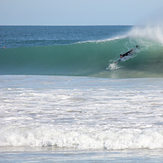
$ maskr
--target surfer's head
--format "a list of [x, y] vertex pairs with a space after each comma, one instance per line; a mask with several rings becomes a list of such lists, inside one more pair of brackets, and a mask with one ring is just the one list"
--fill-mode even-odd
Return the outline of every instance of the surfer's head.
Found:
[[120, 54], [120, 58], [124, 57], [122, 56], [124, 55]]

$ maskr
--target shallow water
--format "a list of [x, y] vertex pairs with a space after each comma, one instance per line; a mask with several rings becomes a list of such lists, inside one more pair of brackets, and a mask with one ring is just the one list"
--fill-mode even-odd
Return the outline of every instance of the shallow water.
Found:
[[68, 162], [66, 163], [72, 162], [77, 163], [75, 162], [91, 163], [104, 162], [102, 163], [109, 162], [114, 162], [112, 163], [123, 162], [128, 163], [135, 162], [144, 163], [142, 162], [157, 163], [161, 163], [163, 159], [162, 151], [161, 149], [155, 150], [150, 150], [146, 149], [140, 150], [76, 150], [68, 149], [70, 150], [61, 149], [57, 149], [53, 147], [46, 147], [38, 148], [40, 147], [35, 148], [27, 147], [10, 147], [6, 148], [0, 148], [0, 162], [11, 162], [9, 163], [18, 162]]

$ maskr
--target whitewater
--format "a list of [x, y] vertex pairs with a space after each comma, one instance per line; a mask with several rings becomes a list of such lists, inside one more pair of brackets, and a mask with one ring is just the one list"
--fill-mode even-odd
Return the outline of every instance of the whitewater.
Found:
[[[162, 53], [163, 47], [162, 37], [163, 32], [161, 26], [153, 27], [108, 26], [72, 27], [10, 27], [1, 26], [0, 73], [0, 162], [30, 162], [35, 161], [36, 156], [38, 162], [83, 162], [142, 162], [146, 161], [151, 162], [162, 162], [163, 158], [163, 103], [162, 99], [163, 93]], [[135, 50], [133, 55], [129, 56], [117, 64], [113, 63], [120, 57], [118, 56], [134, 47], [139, 44], [139, 48]]]

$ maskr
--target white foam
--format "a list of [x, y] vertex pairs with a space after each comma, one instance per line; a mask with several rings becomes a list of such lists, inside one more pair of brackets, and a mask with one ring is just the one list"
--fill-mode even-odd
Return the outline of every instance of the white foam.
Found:
[[122, 39], [126, 38], [127, 37], [129, 36], [125, 34], [124, 35], [120, 35], [109, 38], [105, 39], [97, 40], [92, 40], [84, 41], [76, 43], [76, 44], [81, 43], [99, 43], [111, 41]]
[[125, 34], [118, 35], [107, 39], [97, 40], [91, 40], [80, 42], [79, 42], [76, 44], [81, 43], [88, 43], [86, 42], [98, 43], [102, 42], [111, 41], [127, 38], [135, 38], [137, 39], [133, 41], [137, 41], [133, 43], [136, 44], [140, 44], [142, 45], [143, 40], [138, 40], [139, 38], [142, 39], [142, 38], [145, 39], [150, 40], [163, 44], [163, 24], [158, 24], [152, 25], [148, 24], [150, 25], [140, 26], [134, 26], [130, 31], [125, 33]]
[[119, 69], [121, 67], [114, 63], [111, 64], [105, 69], [109, 70], [107, 69], [114, 70]]
[[[71, 77], [64, 77], [30, 76], [26, 76], [26, 78], [19, 76], [1, 76], [0, 81], [1, 85], [0, 90], [0, 95], [1, 99], [0, 104], [0, 146], [53, 146], [69, 148], [88, 149], [116, 149], [147, 148], [152, 149], [163, 148], [163, 129], [162, 116], [163, 108], [162, 93], [163, 79], [106, 79]], [[6, 89], [12, 82], [12, 89]]]
[[152, 25], [142, 26], [134, 27], [127, 35], [130, 37], [143, 38], [158, 42], [159, 43], [163, 44], [163, 25], [158, 24], [156, 25]]
[[148, 148], [150, 149], [163, 148], [163, 129], [157, 128], [159, 129], [148, 128], [150, 129], [142, 129], [144, 130], [138, 129], [109, 129], [103, 131], [96, 127], [92, 128], [88, 128], [82, 127], [82, 130], [77, 127], [70, 131], [66, 129], [58, 129], [54, 126], [48, 127], [50, 126], [41, 126], [37, 128], [29, 128], [25, 127], [21, 128], [14, 128], [10, 126], [2, 130], [3, 134], [1, 132], [0, 145], [3, 146], [54, 146], [63, 148], [64, 147], [68, 148], [87, 149], [137, 149]]

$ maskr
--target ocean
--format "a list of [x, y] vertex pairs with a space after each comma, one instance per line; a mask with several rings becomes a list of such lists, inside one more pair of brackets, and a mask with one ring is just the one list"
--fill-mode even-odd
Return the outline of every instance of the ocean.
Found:
[[[0, 26], [0, 162], [22, 163], [23, 162], [94, 162], [142, 162], [161, 163], [163, 160], [163, 57], [163, 31], [161, 26]], [[134, 49], [134, 53], [122, 59], [120, 63], [114, 64], [119, 58], [119, 55], [124, 53], [131, 49]]]

